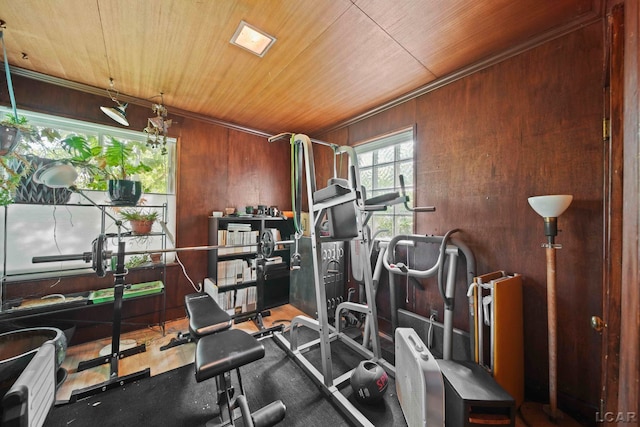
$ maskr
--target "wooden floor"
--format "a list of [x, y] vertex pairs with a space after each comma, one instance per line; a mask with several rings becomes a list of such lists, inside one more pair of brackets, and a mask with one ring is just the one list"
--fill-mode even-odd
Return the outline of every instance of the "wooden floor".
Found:
[[[118, 375], [122, 377], [149, 368], [151, 377], [188, 364], [194, 361], [195, 343], [188, 343], [162, 351], [160, 348], [170, 342], [177, 334], [188, 330], [187, 318], [169, 322], [165, 326], [165, 335], [159, 326], [123, 334], [120, 341], [125, 344], [130, 341], [136, 345], [144, 343], [147, 351], [119, 360]], [[57, 392], [56, 401], [68, 401], [73, 391], [96, 385], [108, 380], [110, 369], [108, 364], [82, 371], [77, 373], [78, 363], [98, 357], [101, 350], [110, 345], [111, 339], [108, 338], [92, 342], [68, 347], [65, 360], [62, 365], [68, 372], [67, 378]], [[271, 310], [271, 315], [264, 318], [264, 328], [282, 324], [288, 325], [291, 319], [297, 315], [304, 314], [291, 305], [286, 305]], [[258, 328], [253, 322], [249, 321], [232, 325], [233, 327], [250, 332], [258, 332]], [[516, 420], [516, 427], [523, 427], [528, 426], [519, 416]]]
[[[181, 332], [188, 332], [188, 320], [185, 318], [165, 323], [165, 335], [159, 325], [145, 329], [123, 334], [121, 338], [121, 349], [125, 348], [126, 344], [140, 345], [145, 343], [146, 348], [145, 352], [124, 358], [119, 361], [118, 376], [122, 377], [149, 368], [151, 377], [188, 364], [194, 361], [195, 343], [188, 343], [162, 351], [161, 347], [167, 344]], [[62, 367], [66, 369], [68, 374], [67, 378], [56, 394], [56, 401], [68, 401], [72, 392], [86, 387], [90, 387], [108, 380], [110, 372], [110, 365], [106, 364], [77, 373], [77, 367], [79, 362], [93, 359], [99, 356], [101, 351], [111, 344], [111, 337], [99, 340], [69, 347]], [[265, 328], [284, 323], [287, 326], [292, 318], [303, 313], [290, 305], [287, 305], [271, 309], [271, 315], [263, 318]], [[252, 320], [235, 324], [233, 328], [241, 329], [251, 333], [260, 330]]]

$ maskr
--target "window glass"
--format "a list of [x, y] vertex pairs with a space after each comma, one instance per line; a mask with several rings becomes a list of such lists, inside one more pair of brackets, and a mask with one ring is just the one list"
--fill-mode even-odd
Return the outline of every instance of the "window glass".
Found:
[[376, 189], [392, 189], [394, 182], [394, 165], [388, 165], [390, 166], [376, 167]]
[[[410, 161], [406, 161], [398, 162], [397, 169], [402, 172], [395, 175], [395, 184], [396, 188], [400, 188], [400, 180], [399, 178], [401, 174], [404, 180], [405, 186], [411, 187], [414, 181], [414, 174], [413, 176], [414, 166], [412, 158]], [[413, 201], [413, 198], [409, 199]]]
[[372, 171], [371, 167], [366, 169], [360, 169], [360, 171], [361, 185], [365, 187], [367, 189], [371, 189], [372, 187]]
[[392, 162], [395, 160], [395, 150], [393, 146], [389, 147], [385, 147], [380, 149], [376, 151], [376, 162], [377, 164], [381, 164], [385, 163]]
[[[359, 144], [355, 148], [358, 158], [361, 184], [366, 188], [367, 198], [395, 192], [401, 193], [399, 176], [403, 175], [407, 195], [413, 200], [414, 165], [413, 155], [414, 151], [413, 130], [409, 129]], [[388, 207], [385, 211], [374, 212], [369, 222], [373, 234], [379, 237], [389, 237], [402, 233], [413, 233], [413, 213], [405, 208], [403, 204], [396, 204]]]
[[412, 159], [413, 157], [413, 142], [406, 142], [408, 143], [403, 143], [398, 145], [398, 158], [399, 160], [408, 159]]
[[[37, 130], [37, 138], [27, 143], [26, 151], [32, 155], [52, 159], [65, 159], [70, 156], [65, 150], [61, 141], [68, 137], [79, 136], [86, 139], [90, 147], [107, 147], [114, 139], [125, 144], [132, 152], [130, 158], [133, 165], [143, 164], [149, 167], [147, 172], [136, 172], [135, 178], [141, 181], [144, 193], [173, 194], [175, 190], [175, 138], [167, 138], [166, 155], [160, 147], [156, 148], [147, 145], [147, 135], [141, 132], [107, 126], [25, 111], [18, 111], [18, 115], [25, 117], [29, 124]], [[78, 167], [79, 177], [75, 184], [78, 188], [105, 191], [108, 185], [105, 179], [92, 180], [86, 171]], [[92, 165], [97, 166], [101, 163], [100, 154], [88, 161]], [[3, 118], [8, 114], [14, 115], [9, 109], [0, 106], [0, 114]]]
[[358, 155], [358, 159], [359, 167], [364, 167], [371, 166], [373, 163], [373, 152], [368, 152], [364, 153], [360, 154], [362, 155]]

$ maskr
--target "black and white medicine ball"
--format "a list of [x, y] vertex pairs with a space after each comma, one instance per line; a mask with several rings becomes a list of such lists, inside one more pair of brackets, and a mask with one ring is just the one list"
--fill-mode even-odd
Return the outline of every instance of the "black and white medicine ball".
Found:
[[372, 361], [362, 361], [353, 371], [350, 378], [350, 383], [357, 401], [361, 403], [368, 404], [375, 403], [382, 399], [388, 385], [388, 375], [380, 365]]

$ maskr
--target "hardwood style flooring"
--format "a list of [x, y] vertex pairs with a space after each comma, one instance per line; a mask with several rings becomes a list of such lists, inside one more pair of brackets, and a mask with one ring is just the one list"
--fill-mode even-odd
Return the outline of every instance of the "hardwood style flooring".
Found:
[[[122, 334], [121, 339], [121, 351], [124, 344], [131, 342], [135, 345], [145, 344], [146, 348], [145, 352], [124, 358], [119, 361], [118, 374], [121, 377], [149, 368], [151, 376], [157, 375], [188, 364], [194, 362], [195, 343], [188, 343], [164, 350], [160, 348], [167, 344], [181, 332], [188, 332], [188, 319], [184, 318], [166, 323], [164, 336], [160, 326], [155, 326], [144, 329]], [[69, 347], [62, 367], [66, 369], [68, 374], [67, 378], [57, 392], [56, 401], [68, 401], [73, 391], [98, 384], [108, 380], [111, 366], [107, 364], [77, 372], [78, 363], [83, 361], [92, 360], [100, 355], [100, 351], [111, 344], [111, 337]], [[266, 328], [283, 323], [287, 326], [292, 318], [303, 313], [291, 305], [287, 305], [271, 309], [271, 315], [263, 318], [264, 327]], [[260, 330], [252, 320], [233, 324], [233, 328], [241, 329], [251, 333]]]
[[[124, 358], [119, 361], [118, 372], [119, 377], [131, 374], [150, 368], [151, 377], [188, 364], [194, 362], [195, 347], [194, 343], [183, 344], [163, 351], [159, 348], [167, 344], [181, 332], [188, 332], [188, 319], [184, 318], [166, 323], [164, 336], [162, 329], [158, 326], [123, 334], [120, 342], [134, 342], [138, 345], [144, 343], [146, 347], [145, 352]], [[67, 378], [56, 394], [56, 401], [68, 401], [73, 391], [98, 384], [108, 380], [110, 369], [109, 363], [77, 373], [78, 363], [98, 357], [100, 351], [111, 344], [111, 337], [99, 340], [69, 347], [62, 367], [66, 369], [68, 374]], [[271, 309], [271, 315], [263, 319], [264, 327], [268, 328], [283, 323], [287, 326], [292, 318], [303, 313], [291, 305], [287, 305]], [[249, 332], [258, 332], [258, 328], [251, 320], [231, 326]], [[524, 421], [518, 416], [515, 427], [527, 427]]]

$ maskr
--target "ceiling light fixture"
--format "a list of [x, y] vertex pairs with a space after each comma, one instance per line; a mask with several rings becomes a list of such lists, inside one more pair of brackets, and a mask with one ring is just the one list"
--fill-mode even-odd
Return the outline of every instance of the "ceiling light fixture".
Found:
[[152, 104], [152, 110], [157, 116], [148, 119], [148, 124], [143, 130], [147, 135], [146, 145], [155, 148], [162, 144], [161, 154], [166, 154], [167, 152], [166, 148], [168, 128], [173, 124], [171, 119], [167, 120], [168, 111], [164, 105], [163, 93], [159, 93], [161, 94], [149, 99], [160, 97], [161, 101], [160, 104]]
[[130, 126], [126, 118], [126, 113], [127, 103], [123, 104], [118, 101], [117, 97], [119, 93], [118, 91], [114, 89], [114, 83], [113, 78], [110, 78], [110, 86], [107, 90], [107, 93], [113, 102], [115, 102], [117, 106], [115, 107], [109, 107], [101, 106], [100, 109], [108, 116], [112, 119], [120, 124], [126, 126]]
[[250, 25], [242, 20], [239, 25], [230, 41], [230, 43], [240, 47], [249, 51], [260, 57], [263, 57], [271, 46], [275, 43], [276, 38]]

